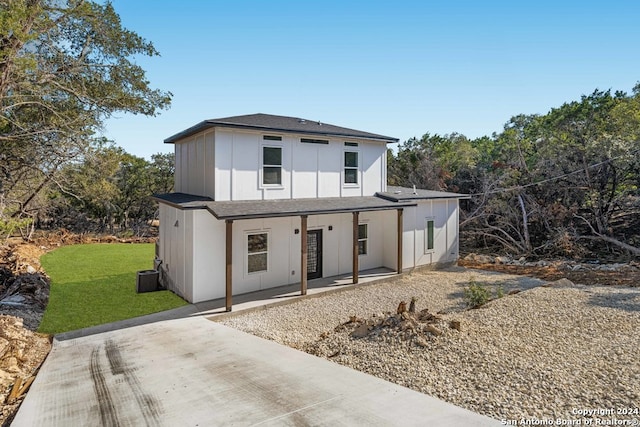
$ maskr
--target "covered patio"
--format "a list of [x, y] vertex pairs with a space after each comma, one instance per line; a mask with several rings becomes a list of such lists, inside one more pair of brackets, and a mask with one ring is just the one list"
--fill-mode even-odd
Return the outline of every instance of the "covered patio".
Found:
[[308, 290], [308, 282], [307, 278], [308, 262], [307, 221], [309, 215], [316, 215], [342, 213], [352, 213], [352, 265], [351, 284], [359, 284], [360, 277], [358, 235], [359, 213], [365, 211], [397, 210], [397, 263], [396, 274], [402, 273], [402, 245], [403, 223], [403, 209], [407, 206], [415, 206], [415, 203], [401, 203], [389, 201], [376, 197], [348, 197], [350, 198], [302, 199], [248, 201], [207, 202], [207, 209], [219, 220], [226, 220], [226, 311], [231, 312], [233, 303], [233, 291], [232, 260], [233, 248], [232, 241], [234, 221], [249, 219], [268, 218], [287, 216], [300, 216], [299, 234], [301, 241], [300, 266], [301, 275], [300, 288], [300, 295], [306, 295]]
[[[312, 298], [332, 293], [346, 290], [355, 286], [362, 286], [377, 283], [382, 283], [396, 279], [398, 275], [397, 271], [385, 267], [359, 271], [358, 283], [354, 284], [352, 274], [346, 274], [309, 280], [305, 294], [301, 294], [301, 282], [233, 296], [234, 309], [243, 312], [291, 303], [294, 300], [302, 298]], [[197, 308], [199, 315], [214, 316], [218, 318], [232, 313], [227, 308], [227, 298], [222, 298], [194, 304]]]

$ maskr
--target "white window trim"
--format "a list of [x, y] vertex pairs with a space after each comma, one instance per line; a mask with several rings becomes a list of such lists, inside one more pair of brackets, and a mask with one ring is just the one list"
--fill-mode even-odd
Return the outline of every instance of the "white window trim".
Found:
[[[254, 230], [250, 231], [245, 231], [244, 236], [244, 276], [251, 276], [263, 274], [268, 273], [270, 269], [270, 263], [271, 259], [270, 254], [271, 239], [271, 235], [270, 230]], [[256, 235], [259, 234], [267, 234], [267, 250], [263, 252], [257, 252], [252, 254], [259, 254], [266, 253], [267, 257], [266, 270], [262, 270], [254, 272], [248, 272], [249, 265], [248, 238], [251, 235]]]
[[[360, 169], [361, 167], [361, 153], [358, 147], [347, 147], [347, 149], [343, 149], [343, 152], [341, 160], [341, 180], [343, 188], [360, 188], [362, 178]], [[345, 154], [348, 152], [357, 154], [357, 167], [347, 167], [345, 164]], [[347, 169], [355, 169], [357, 172], [357, 183], [345, 183], [346, 177], [345, 170]]]
[[[436, 244], [435, 239], [435, 234], [436, 228], [435, 217], [427, 217], [425, 218], [424, 229], [424, 253], [427, 254], [435, 253], [436, 252], [435, 248]], [[429, 222], [433, 222], [433, 248], [429, 249], [428, 246], [428, 226]]]
[[[284, 145], [276, 143], [279, 141], [267, 141], [270, 143], [262, 143], [260, 151], [260, 159], [259, 182], [259, 188], [264, 189], [284, 189]], [[264, 184], [264, 167], [275, 167], [278, 165], [264, 165], [264, 148], [279, 148], [281, 151], [281, 184]]]
[[366, 225], [367, 237], [362, 239], [358, 236], [358, 248], [359, 246], [359, 242], [362, 241], [366, 241], [366, 253], [362, 254], [359, 253], [359, 257], [365, 257], [369, 255], [370, 253], [370, 240], [369, 225], [368, 221], [362, 221], [364, 222], [359, 222], [358, 226], [362, 225]]

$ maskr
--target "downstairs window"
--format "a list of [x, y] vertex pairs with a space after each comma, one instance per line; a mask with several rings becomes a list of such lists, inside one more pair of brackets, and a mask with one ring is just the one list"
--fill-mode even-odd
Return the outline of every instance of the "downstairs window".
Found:
[[268, 267], [268, 233], [247, 234], [247, 273], [253, 273], [267, 271]]

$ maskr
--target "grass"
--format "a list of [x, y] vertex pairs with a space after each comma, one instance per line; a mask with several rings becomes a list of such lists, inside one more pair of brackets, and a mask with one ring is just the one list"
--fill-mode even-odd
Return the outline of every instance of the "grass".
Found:
[[169, 290], [136, 294], [137, 271], [151, 269], [154, 251], [154, 244], [88, 244], [65, 246], [41, 256], [41, 264], [51, 279], [50, 299], [38, 332], [54, 334], [135, 317], [179, 307], [187, 303]]

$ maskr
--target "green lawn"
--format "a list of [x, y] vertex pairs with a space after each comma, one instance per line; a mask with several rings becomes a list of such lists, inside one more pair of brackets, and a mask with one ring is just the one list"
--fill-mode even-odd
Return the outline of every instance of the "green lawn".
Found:
[[169, 291], [161, 291], [137, 294], [136, 289], [137, 271], [151, 269], [154, 255], [154, 244], [88, 244], [65, 246], [41, 256], [41, 264], [51, 279], [50, 297], [39, 332], [53, 334], [130, 318], [170, 309], [185, 305], [185, 301]]

